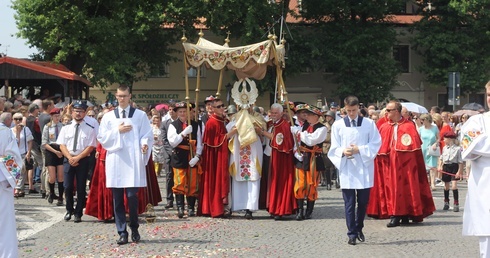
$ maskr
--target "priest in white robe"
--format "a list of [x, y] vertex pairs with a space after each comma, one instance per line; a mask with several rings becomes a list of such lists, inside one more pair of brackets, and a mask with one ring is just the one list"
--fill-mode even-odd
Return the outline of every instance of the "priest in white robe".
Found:
[[246, 210], [245, 218], [252, 219], [252, 211], [258, 211], [259, 202], [260, 184], [263, 156], [261, 137], [257, 135], [256, 130], [261, 130], [253, 122], [253, 116], [248, 114], [247, 110], [244, 109], [236, 114], [226, 126], [227, 131], [231, 132], [234, 127], [238, 128], [238, 133], [233, 135], [230, 139], [229, 143], [230, 155], [230, 165], [229, 169], [232, 177], [231, 206], [232, 211]]
[[[485, 113], [473, 116], [461, 126], [461, 136], [462, 156], [463, 160], [471, 163], [471, 170], [468, 180], [468, 189], [465, 203], [463, 219], [463, 235], [479, 237], [480, 251], [480, 257], [490, 257], [490, 202], [487, 200], [490, 195], [490, 111]], [[486, 85], [487, 104], [490, 106], [490, 80]]]
[[23, 164], [16, 139], [11, 130], [10, 127], [12, 120], [12, 115], [7, 112], [0, 114], [0, 143], [0, 216], [2, 223], [2, 230], [0, 230], [0, 257], [18, 257], [18, 244], [16, 228], [16, 224], [14, 204], [14, 189], [16, 185], [16, 181], [20, 176], [20, 174]]
[[126, 223], [124, 199], [124, 192], [128, 201], [130, 221], [130, 227], [132, 231], [131, 240], [136, 243], [140, 240], [137, 208], [138, 206], [138, 200], [137, 196], [138, 188], [147, 186], [145, 165], [147, 165], [151, 152], [153, 141], [153, 134], [148, 117], [143, 111], [134, 108], [129, 105], [131, 95], [129, 92], [129, 87], [125, 85], [120, 85], [117, 90], [116, 95], [119, 105], [116, 109], [104, 115], [99, 128], [99, 133], [97, 138], [101, 145], [107, 150], [106, 163], [106, 184], [108, 188], [112, 188], [114, 203], [115, 217], [117, 230], [120, 237], [116, 244], [122, 245], [128, 243], [128, 233], [126, 227]]

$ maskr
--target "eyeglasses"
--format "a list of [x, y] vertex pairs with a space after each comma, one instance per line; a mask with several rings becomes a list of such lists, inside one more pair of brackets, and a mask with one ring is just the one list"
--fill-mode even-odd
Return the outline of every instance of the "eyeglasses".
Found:
[[22, 121], [23, 118], [12, 118], [17, 121]]
[[95, 115], [89, 115], [87, 116], [95, 118]]
[[396, 111], [396, 109], [386, 109], [386, 112], [389, 112]]
[[216, 106], [213, 107], [216, 108], [223, 108], [226, 106], [223, 104]]

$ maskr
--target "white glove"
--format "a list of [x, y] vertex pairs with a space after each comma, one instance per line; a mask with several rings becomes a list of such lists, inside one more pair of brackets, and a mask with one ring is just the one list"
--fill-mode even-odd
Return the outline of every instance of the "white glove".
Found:
[[199, 160], [200, 159], [196, 156], [197, 157], [193, 157], [189, 162], [190, 167], [194, 167], [197, 163]]
[[190, 125], [186, 127], [181, 133], [182, 136], [186, 136], [190, 134], [192, 131], [193, 130], [192, 125]]
[[290, 129], [291, 129], [291, 133], [294, 135], [296, 135], [299, 131], [300, 133], [301, 128], [300, 128], [296, 126], [291, 126]]
[[303, 160], [303, 155], [302, 154], [298, 152], [294, 152], [294, 157], [300, 161], [301, 163]]

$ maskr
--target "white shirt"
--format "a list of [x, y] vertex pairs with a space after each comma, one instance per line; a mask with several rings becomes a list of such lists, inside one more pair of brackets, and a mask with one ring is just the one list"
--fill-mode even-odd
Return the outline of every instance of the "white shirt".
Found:
[[[21, 155], [25, 155], [27, 153], [28, 149], [28, 143], [34, 139], [32, 133], [28, 127], [24, 126], [23, 127], [19, 135], [19, 139], [16, 139], [18, 144], [19, 150], [21, 154]], [[13, 131], [11, 132], [15, 135], [13, 136], [16, 137], [16, 132], [14, 131], [15, 127], [10, 129]]]
[[74, 119], [72, 122], [62, 127], [61, 131], [56, 142], [57, 144], [66, 146], [70, 155], [74, 156], [78, 155], [83, 152], [85, 148], [90, 147], [88, 146], [96, 147], [96, 133], [95, 129], [84, 121], [79, 124], [79, 132], [77, 141], [77, 145], [75, 150], [73, 149], [75, 140], [76, 126], [77, 124]]

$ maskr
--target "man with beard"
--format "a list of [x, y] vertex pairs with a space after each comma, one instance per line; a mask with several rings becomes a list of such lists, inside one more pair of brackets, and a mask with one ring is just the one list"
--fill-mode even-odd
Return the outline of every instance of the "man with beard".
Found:
[[[88, 175], [89, 157], [91, 152], [96, 146], [96, 139], [97, 133], [92, 125], [88, 124], [84, 120], [87, 105], [81, 101], [77, 101], [72, 106], [72, 122], [62, 128], [58, 136], [56, 143], [60, 145], [61, 151], [69, 163], [69, 169], [65, 173], [64, 178], [66, 206], [66, 213], [64, 217], [65, 221], [69, 221], [72, 215], [75, 215], [74, 222], [79, 223], [83, 214], [83, 209], [85, 205], [86, 197], [86, 182]], [[75, 179], [76, 180], [77, 198], [77, 203], [75, 208], [73, 207], [74, 203], [73, 195]]]
[[270, 115], [272, 122], [271, 131], [262, 131], [262, 135], [266, 137], [270, 140], [270, 157], [268, 198], [267, 203], [268, 212], [273, 216], [275, 220], [280, 220], [284, 216], [293, 214], [296, 208], [296, 199], [294, 193], [294, 175], [293, 152], [294, 142], [293, 137], [290, 131], [290, 123], [282, 118], [283, 112], [283, 108], [280, 104], [276, 103], [271, 106]]
[[432, 214], [435, 208], [431, 192], [427, 178], [425, 165], [421, 148], [422, 143], [415, 124], [401, 116], [402, 106], [399, 102], [394, 101], [390, 101], [386, 107], [388, 121], [380, 126], [379, 131], [382, 139], [382, 143], [376, 159], [376, 175], [380, 175], [382, 182], [376, 185], [382, 189], [374, 189], [370, 198], [367, 214], [372, 217], [383, 218], [387, 215], [392, 217], [386, 227], [395, 227], [401, 224], [408, 224], [410, 218], [414, 222], [422, 222], [422, 219]]

